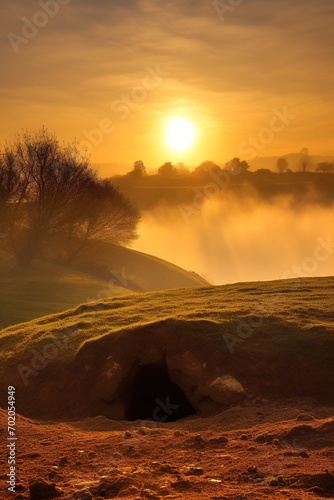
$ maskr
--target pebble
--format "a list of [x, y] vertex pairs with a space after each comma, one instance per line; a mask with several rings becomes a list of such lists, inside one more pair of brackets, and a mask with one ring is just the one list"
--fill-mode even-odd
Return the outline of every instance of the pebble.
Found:
[[61, 493], [56, 487], [54, 483], [48, 483], [42, 479], [37, 479], [39, 480], [34, 480], [30, 481], [29, 488], [30, 496], [30, 500], [46, 500], [54, 498], [59, 497]]
[[160, 498], [155, 492], [149, 489], [145, 489], [141, 491], [141, 496], [148, 499], [149, 500], [159, 500]]
[[301, 413], [296, 417], [296, 421], [314, 421], [315, 419], [316, 418], [312, 415], [308, 413]]
[[89, 492], [85, 491], [81, 491], [74, 494], [74, 499], [77, 500], [92, 500], [93, 497], [92, 496]]
[[58, 467], [63, 467], [68, 463], [68, 459], [66, 457], [62, 457], [60, 460], [58, 465], [60, 466]]

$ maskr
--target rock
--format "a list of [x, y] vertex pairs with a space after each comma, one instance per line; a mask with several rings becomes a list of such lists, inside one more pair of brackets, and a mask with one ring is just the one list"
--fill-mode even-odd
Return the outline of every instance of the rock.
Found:
[[184, 471], [184, 475], [191, 476], [199, 476], [204, 474], [204, 472], [202, 468], [198, 467], [189, 467]]
[[61, 496], [61, 490], [57, 489], [54, 483], [48, 483], [42, 479], [35, 480], [31, 480], [29, 484], [30, 500], [45, 500], [55, 498]]
[[181, 491], [181, 492], [191, 488], [191, 482], [187, 480], [179, 479], [178, 480], [172, 483], [171, 486], [177, 491]]
[[296, 421], [314, 421], [315, 419], [316, 418], [312, 415], [308, 413], [301, 413], [296, 417]]
[[160, 498], [155, 492], [149, 489], [145, 489], [141, 491], [141, 497], [146, 498], [149, 500], [159, 500]]
[[138, 434], [142, 435], [146, 436], [144, 435], [149, 435], [151, 433], [151, 429], [150, 429], [146, 427], [140, 427], [137, 432], [138, 432]]
[[31, 452], [33, 453], [29, 453], [23, 456], [22, 458], [28, 458], [32, 459], [41, 457], [41, 454], [37, 452]]
[[121, 491], [132, 486], [130, 479], [125, 477], [113, 477], [111, 478], [105, 478], [101, 479], [98, 485], [91, 488], [90, 487], [90, 491], [94, 499], [96, 496], [100, 496], [104, 498], [111, 498], [119, 496]]
[[300, 452], [299, 456], [303, 458], [309, 458], [309, 454], [307, 452], [303, 451], [301, 452]]
[[198, 435], [193, 436], [188, 439], [187, 440], [185, 444], [187, 448], [201, 449], [205, 448], [206, 443], [204, 439], [200, 436], [202, 435], [196, 434]]
[[58, 465], [60, 466], [58, 467], [63, 467], [68, 463], [68, 459], [66, 457], [62, 457], [60, 460]]
[[132, 497], [134, 495], [138, 495], [138, 489], [136, 486], [132, 485], [132, 486], [127, 487], [129, 488], [122, 489], [118, 495], [118, 497], [127, 497], [131, 496]]
[[269, 485], [275, 487], [279, 486], [279, 481], [276, 479], [272, 479], [269, 483]]
[[234, 404], [244, 399], [246, 396], [245, 390], [241, 383], [232, 376], [228, 374], [215, 378], [211, 383], [210, 382], [208, 387], [205, 391], [203, 386], [203, 395], [209, 396], [211, 399], [219, 404], [229, 405], [230, 404]]
[[179, 472], [177, 468], [169, 465], [170, 464], [162, 464], [158, 462], [152, 462], [152, 466], [155, 470], [157, 472], [163, 474], [178, 474]]
[[226, 446], [228, 443], [228, 438], [225, 436], [221, 436], [217, 438], [213, 438], [209, 440], [209, 444], [215, 446]]
[[247, 435], [244, 434], [239, 438], [243, 441], [247, 441], [249, 439]]
[[294, 453], [296, 452], [288, 451], [284, 451], [283, 454], [283, 456], [288, 457], [292, 457], [297, 455], [299, 454]]
[[93, 497], [92, 496], [88, 491], [81, 491], [74, 494], [74, 499], [77, 500], [92, 500]]
[[132, 435], [130, 431], [126, 431], [124, 434], [124, 437], [127, 439], [132, 438]]

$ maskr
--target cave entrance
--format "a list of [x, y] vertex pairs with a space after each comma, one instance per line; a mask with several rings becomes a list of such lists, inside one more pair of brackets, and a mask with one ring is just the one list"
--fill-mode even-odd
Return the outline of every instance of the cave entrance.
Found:
[[139, 366], [127, 390], [128, 399], [127, 412], [127, 419], [133, 421], [138, 419], [143, 420], [152, 420], [158, 422], [172, 422], [196, 414], [196, 411], [188, 401], [183, 391], [170, 379], [166, 364], [150, 364]]

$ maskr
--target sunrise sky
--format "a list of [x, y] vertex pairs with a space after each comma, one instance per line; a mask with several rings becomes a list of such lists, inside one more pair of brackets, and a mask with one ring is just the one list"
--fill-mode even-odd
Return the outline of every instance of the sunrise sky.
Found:
[[[15, 0], [4, 0], [2, 4], [1, 29], [2, 88], [0, 141], [11, 140], [22, 128], [37, 129], [44, 125], [67, 142], [76, 138], [90, 150], [93, 162], [131, 164], [141, 158], [149, 168], [155, 168], [168, 161], [197, 165], [207, 158], [221, 163], [234, 155], [250, 159], [251, 152], [266, 156], [296, 152], [307, 146], [312, 153], [334, 154], [332, 118], [334, 111], [333, 93], [334, 83], [333, 61], [334, 57], [333, 0], [252, 0], [236, 1], [222, 0], [215, 5], [211, 0], [174, 0], [167, 2], [155, 0], [57, 0], [30, 2]], [[173, 140], [167, 140], [165, 130], [171, 118], [185, 119], [194, 129], [194, 136], [185, 149], [173, 147]], [[283, 113], [284, 119], [279, 121], [276, 113]]]

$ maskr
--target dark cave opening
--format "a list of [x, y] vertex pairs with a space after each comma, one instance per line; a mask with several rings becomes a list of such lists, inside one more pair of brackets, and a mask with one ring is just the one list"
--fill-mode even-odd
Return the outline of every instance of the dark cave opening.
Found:
[[162, 364], [150, 364], [139, 366], [133, 378], [130, 385], [127, 389], [128, 400], [127, 411], [127, 419], [131, 421], [138, 420], [150, 420], [158, 422], [173, 422], [197, 413], [188, 401], [183, 391], [170, 379], [166, 364]]

